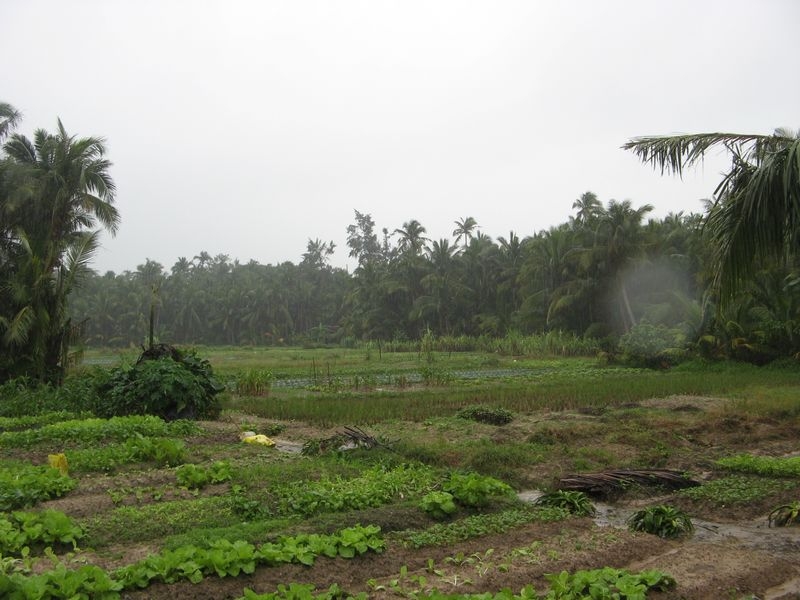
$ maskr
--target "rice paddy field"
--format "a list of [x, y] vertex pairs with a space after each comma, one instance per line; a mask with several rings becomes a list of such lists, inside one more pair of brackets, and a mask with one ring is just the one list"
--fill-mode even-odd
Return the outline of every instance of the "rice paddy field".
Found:
[[[800, 368], [793, 363], [762, 367], [730, 363], [687, 363], [662, 372], [610, 365], [593, 358], [450, 352], [392, 352], [368, 346], [360, 349], [198, 348], [224, 387], [220, 417], [212, 421], [165, 421], [148, 415], [104, 419], [67, 410], [0, 418], [1, 596], [12, 598], [582, 598], [800, 598]], [[88, 351], [83, 362], [87, 372], [136, 361], [137, 352]]]

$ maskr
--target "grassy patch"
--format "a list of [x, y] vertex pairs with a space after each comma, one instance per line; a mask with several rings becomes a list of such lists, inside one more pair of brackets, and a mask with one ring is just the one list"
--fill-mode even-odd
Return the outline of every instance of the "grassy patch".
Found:
[[501, 533], [528, 523], [537, 522], [549, 522], [563, 520], [570, 515], [569, 511], [561, 508], [547, 507], [527, 507], [523, 508], [513, 508], [495, 513], [475, 515], [446, 524], [436, 524], [423, 531], [405, 531], [394, 534], [390, 537], [411, 548], [420, 548], [428, 546], [441, 546], [495, 533]]
[[742, 454], [732, 457], [722, 458], [715, 463], [719, 466], [729, 470], [766, 476], [789, 477], [797, 478], [800, 477], [800, 456], [796, 457], [782, 458], [763, 456], [755, 456], [747, 454]]
[[228, 527], [240, 522], [231, 507], [230, 499], [224, 496], [171, 501], [134, 507], [120, 507], [96, 517], [84, 520], [81, 524], [86, 531], [86, 545], [93, 547], [101, 547], [109, 545], [139, 542], [183, 533], [202, 528]]
[[740, 504], [745, 504], [766, 498], [795, 487], [795, 483], [757, 477], [738, 475], [733, 475], [705, 483], [701, 486], [683, 489], [678, 494], [694, 500], [709, 502], [722, 506]]

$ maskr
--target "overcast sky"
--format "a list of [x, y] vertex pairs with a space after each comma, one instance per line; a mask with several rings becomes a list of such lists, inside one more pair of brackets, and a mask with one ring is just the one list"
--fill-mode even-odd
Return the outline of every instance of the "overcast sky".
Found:
[[59, 116], [70, 134], [103, 136], [107, 140], [122, 221], [117, 237], [106, 236], [93, 265], [100, 272], [132, 270], [150, 257], [169, 268], [180, 255], [190, 259], [201, 251], [264, 263], [299, 262], [309, 237], [337, 243], [333, 265], [347, 266], [346, 227], [354, 221], [354, 209], [373, 215], [378, 233], [417, 218], [432, 238], [451, 237], [455, 220], [472, 215], [484, 233], [496, 239], [512, 230], [522, 237], [568, 220], [575, 199], [589, 189], [603, 201], [630, 199], [635, 205], [654, 204], [657, 218], [671, 211], [701, 212], [701, 198], [709, 198], [727, 161], [718, 156], [682, 180], [653, 172], [619, 147], [634, 136], [713, 131], [769, 133], [776, 127], [800, 128], [800, 4], [797, 0], [459, 1], [144, 0], [1, 0], [0, 54], [3, 58], [0, 98], [24, 112], [20, 132], [30, 136], [36, 128], [54, 129]]

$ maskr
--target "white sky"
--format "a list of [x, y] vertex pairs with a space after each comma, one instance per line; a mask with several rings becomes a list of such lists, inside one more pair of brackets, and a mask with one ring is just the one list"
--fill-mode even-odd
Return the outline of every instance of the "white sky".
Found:
[[54, 129], [59, 116], [70, 133], [106, 137], [122, 220], [117, 237], [106, 236], [93, 265], [98, 270], [130, 271], [150, 257], [169, 268], [180, 255], [190, 258], [201, 251], [264, 263], [299, 262], [309, 237], [337, 243], [334, 266], [351, 265], [345, 240], [355, 209], [373, 215], [378, 233], [417, 218], [433, 238], [450, 237], [456, 219], [473, 215], [484, 233], [496, 239], [512, 230], [522, 237], [568, 220], [575, 198], [590, 189], [603, 201], [630, 199], [635, 205], [654, 204], [658, 218], [671, 211], [701, 212], [700, 198], [709, 198], [727, 161], [714, 158], [682, 180], [653, 172], [619, 147], [634, 136], [711, 131], [769, 133], [776, 127], [800, 128], [800, 3], [796, 0], [439, 1], [167, 0], [1, 0], [0, 5], [0, 98], [25, 113], [20, 132], [30, 136], [36, 128]]

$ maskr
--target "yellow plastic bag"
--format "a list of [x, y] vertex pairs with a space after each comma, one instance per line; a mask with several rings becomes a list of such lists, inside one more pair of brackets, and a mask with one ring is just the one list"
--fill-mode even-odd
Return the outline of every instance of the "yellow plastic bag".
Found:
[[265, 435], [261, 434], [255, 434], [244, 437], [242, 441], [246, 443], [252, 444], [256, 444], [268, 446], [274, 446], [275, 442], [271, 439]]
[[63, 452], [58, 454], [52, 454], [48, 455], [48, 462], [51, 467], [57, 469], [64, 475], [68, 475], [68, 464], [66, 456]]

